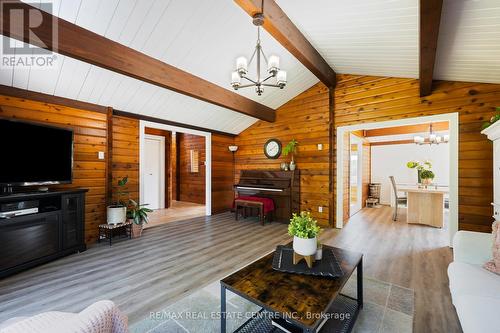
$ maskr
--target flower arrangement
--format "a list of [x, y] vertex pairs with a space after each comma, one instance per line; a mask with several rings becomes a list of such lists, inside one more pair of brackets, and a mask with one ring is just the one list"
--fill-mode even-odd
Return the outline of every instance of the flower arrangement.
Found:
[[423, 170], [420, 175], [422, 179], [434, 179], [435, 175], [431, 170]]

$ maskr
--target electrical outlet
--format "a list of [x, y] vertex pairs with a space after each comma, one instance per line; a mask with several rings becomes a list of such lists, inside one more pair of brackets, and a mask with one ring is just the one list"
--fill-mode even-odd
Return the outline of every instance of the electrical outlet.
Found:
[[319, 151], [323, 150], [323, 146], [320, 142], [318, 145], [317, 143], [317, 148]]
[[323, 207], [321, 206], [318, 207], [318, 212], [321, 213], [323, 212]]
[[98, 159], [102, 160], [105, 159], [105, 153], [101, 151], [99, 151], [98, 154]]

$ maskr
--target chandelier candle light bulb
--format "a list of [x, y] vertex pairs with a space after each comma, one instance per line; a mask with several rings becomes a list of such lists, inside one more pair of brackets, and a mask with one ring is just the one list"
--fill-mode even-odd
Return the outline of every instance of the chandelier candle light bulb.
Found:
[[241, 75], [239, 76], [245, 75], [248, 71], [248, 63], [246, 58], [244, 57], [238, 57], [236, 60], [236, 66], [237, 72]]
[[268, 63], [268, 72], [273, 75], [277, 75], [276, 74], [279, 70], [279, 57], [275, 55], [271, 55], [269, 58]]
[[237, 87], [239, 87], [241, 83], [241, 78], [238, 72], [237, 71], [233, 71], [235, 72], [232, 72], [232, 77], [231, 84], [233, 87], [233, 88], [237, 89]]
[[279, 70], [277, 74], [277, 83], [282, 90], [285, 85], [286, 85], [287, 79], [287, 75], [286, 71], [282, 70]]

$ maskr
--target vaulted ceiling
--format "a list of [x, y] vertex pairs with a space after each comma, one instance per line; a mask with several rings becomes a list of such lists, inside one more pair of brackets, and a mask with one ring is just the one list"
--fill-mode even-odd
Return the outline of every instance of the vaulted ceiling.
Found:
[[[236, 57], [243, 55], [250, 57], [256, 42], [257, 32], [248, 15], [230, 0], [197, 1], [192, 0], [55, 0], [53, 10], [54, 15], [193, 74], [231, 90], [230, 79]], [[20, 88], [112, 107], [121, 110], [236, 134], [253, 124], [257, 119], [116, 73], [59, 54], [54, 69], [16, 67], [14, 71], [2, 69], [0, 73], [0, 83]], [[316, 83], [318, 79], [277, 42], [264, 31], [261, 37], [263, 47], [267, 54], [278, 54], [281, 59], [281, 67], [287, 70], [289, 83], [285, 89], [265, 88], [265, 93], [259, 97], [251, 87], [237, 92], [270, 107], [276, 108]], [[31, 5], [33, 1], [24, 0]]]
[[[275, 0], [279, 5], [320, 53], [338, 73], [406, 77], [417, 78], [419, 71], [419, 0], [375, 0], [363, 1], [341, 0], [315, 0], [311, 1], [295, 0]], [[444, 0], [440, 26], [434, 79], [481, 82], [500, 83], [500, 4], [498, 0]]]
[[[247, 14], [231, 0], [54, 0], [53, 14], [87, 29], [191, 73], [230, 90], [230, 74], [233, 69], [235, 58], [241, 55], [250, 56], [256, 39], [256, 30]], [[275, 0], [319, 52], [338, 73], [407, 77], [418, 78], [419, 0], [374, 0], [366, 1], [338, 0]], [[13, 70], [0, 67], [0, 84], [108, 106], [121, 110], [232, 133], [239, 133], [255, 122], [254, 118], [64, 56], [58, 55], [53, 69], [42, 68], [18, 67]], [[500, 6], [497, 0], [444, 0], [434, 79], [500, 83]], [[269, 88], [259, 98], [251, 88], [237, 92], [270, 107], [276, 108], [318, 82], [317, 78], [264, 30], [262, 34], [262, 43], [267, 54], [278, 54], [281, 58], [281, 67], [287, 70], [289, 83], [284, 90]], [[22, 0], [31, 4], [36, 1]]]

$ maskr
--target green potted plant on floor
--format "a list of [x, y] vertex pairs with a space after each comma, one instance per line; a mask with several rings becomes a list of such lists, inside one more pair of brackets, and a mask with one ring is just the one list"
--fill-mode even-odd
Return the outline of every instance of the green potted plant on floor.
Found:
[[127, 201], [122, 198], [128, 197], [129, 193], [126, 187], [128, 180], [128, 175], [117, 181], [118, 189], [116, 194], [117, 196], [117, 200], [111, 203], [107, 208], [107, 224], [114, 224], [125, 223], [127, 216]]
[[130, 222], [132, 222], [132, 237], [137, 238], [141, 236], [143, 231], [144, 223], [148, 223], [148, 213], [152, 212], [152, 210], [145, 207], [149, 204], [144, 204], [140, 205], [135, 201], [129, 198], [129, 205], [127, 211], [127, 216]]
[[300, 255], [307, 256], [315, 255], [317, 248], [317, 237], [321, 229], [317, 224], [317, 221], [312, 218], [310, 212], [303, 211], [298, 215], [294, 213], [292, 218], [288, 227], [288, 231], [289, 235], [294, 237], [293, 242], [293, 248], [296, 253]]
[[291, 156], [291, 160], [289, 166], [290, 170], [295, 170], [296, 166], [294, 159], [294, 155], [297, 151], [297, 146], [300, 144], [294, 139], [292, 139], [285, 147], [283, 150], [283, 155], [286, 156], [290, 154]]
[[430, 170], [423, 170], [420, 175], [422, 180], [422, 183], [425, 185], [430, 185], [432, 182], [435, 176], [435, 174]]

